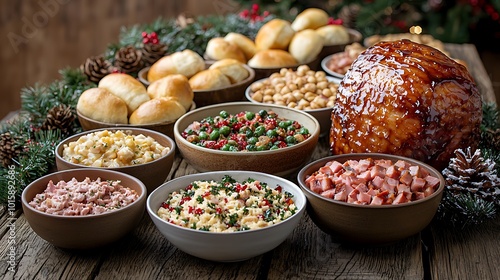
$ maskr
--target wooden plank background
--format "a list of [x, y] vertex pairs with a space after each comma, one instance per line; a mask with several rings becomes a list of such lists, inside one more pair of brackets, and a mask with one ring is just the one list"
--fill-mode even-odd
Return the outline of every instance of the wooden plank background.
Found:
[[68, 66], [77, 67], [88, 57], [102, 53], [110, 43], [117, 42], [121, 26], [129, 26], [140, 23], [149, 23], [161, 16], [168, 18], [175, 17], [183, 13], [187, 16], [194, 16], [202, 14], [222, 14], [230, 12], [238, 12], [241, 8], [237, 3], [227, 0], [202, 1], [198, 0], [170, 0], [166, 1], [144, 0], [109, 0], [105, 1], [93, 0], [78, 1], [74, 0], [39, 0], [35, 1], [21, 0], [14, 1], [0, 1], [0, 57], [1, 65], [0, 80], [2, 88], [0, 107], [0, 118], [6, 116], [9, 112], [20, 108], [19, 92], [24, 86], [31, 86], [38, 82], [42, 84], [48, 84], [60, 77], [58, 71]]

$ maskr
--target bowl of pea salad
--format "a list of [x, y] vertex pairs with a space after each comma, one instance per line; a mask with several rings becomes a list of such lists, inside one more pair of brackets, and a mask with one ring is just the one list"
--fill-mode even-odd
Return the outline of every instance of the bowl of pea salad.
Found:
[[247, 102], [230, 102], [203, 107], [192, 111], [181, 117], [174, 125], [174, 138], [180, 154], [189, 164], [193, 168], [199, 172], [233, 170], [241, 170], [262, 172], [279, 176], [289, 176], [296, 172], [309, 161], [319, 139], [320, 127], [318, 122], [312, 115], [300, 110], [272, 104], [258, 104]]

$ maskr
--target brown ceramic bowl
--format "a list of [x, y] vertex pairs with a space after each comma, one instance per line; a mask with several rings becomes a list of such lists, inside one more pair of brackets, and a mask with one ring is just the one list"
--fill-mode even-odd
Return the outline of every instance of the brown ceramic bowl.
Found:
[[345, 44], [331, 45], [327, 45], [323, 46], [322, 50], [319, 55], [319, 61], [323, 60], [326, 56], [336, 53], [344, 51], [344, 50], [346, 46], [356, 42], [360, 43], [363, 39], [363, 35], [358, 31], [354, 29], [348, 28], [348, 32], [350, 37], [350, 41]]
[[148, 193], [151, 192], [164, 182], [167, 178], [174, 161], [176, 146], [174, 140], [166, 135], [149, 129], [125, 127], [114, 127], [110, 128], [97, 129], [76, 134], [65, 139], [58, 144], [55, 151], [56, 155], [56, 166], [59, 171], [70, 169], [85, 168], [91, 168], [88, 166], [72, 163], [63, 158], [63, 153], [64, 145], [77, 140], [82, 136], [98, 131], [106, 130], [113, 131], [122, 130], [131, 135], [137, 135], [141, 134], [152, 137], [164, 147], [169, 147], [170, 151], [162, 157], [153, 161], [147, 163], [113, 168], [108, 168], [104, 167], [98, 169], [109, 170], [113, 170], [123, 172], [135, 177], [142, 181], [145, 185], [148, 191]]
[[[313, 162], [302, 168], [298, 173], [297, 180], [308, 200], [308, 214], [316, 225], [323, 231], [332, 235], [337, 241], [357, 245], [382, 245], [396, 242], [414, 235], [423, 230], [432, 220], [437, 210], [441, 200], [444, 188], [444, 179], [440, 172], [425, 163], [412, 159], [393, 155], [372, 153], [361, 153], [357, 154], [349, 154], [326, 157]], [[348, 160], [358, 160], [367, 158], [378, 159], [389, 159], [394, 162], [400, 159], [425, 169], [433, 176], [440, 180], [440, 185], [434, 193], [420, 200], [393, 205], [361, 205], [336, 200], [324, 197], [310, 190], [305, 183], [306, 178], [328, 162], [333, 160], [343, 163]]]
[[[242, 101], [246, 98], [244, 97], [245, 89], [255, 80], [255, 71], [250, 67], [245, 64], [244, 67], [249, 72], [249, 76], [244, 80], [240, 82], [231, 85], [231, 86], [224, 88], [209, 90], [193, 90], [194, 94], [194, 101], [198, 107], [201, 107], [209, 105], [230, 102]], [[148, 87], [149, 83], [147, 80], [147, 74], [149, 70], [149, 67], [142, 69], [139, 73], [139, 80]], [[206, 69], [214, 62], [212, 61], [206, 61]]]
[[[43, 239], [52, 244], [60, 248], [81, 250], [88, 249], [92, 249], [106, 245], [118, 240], [133, 230], [139, 223], [144, 215], [147, 195], [146, 189], [143, 183], [135, 177], [116, 171], [100, 169], [83, 168], [85, 169], [75, 169], [56, 172], [42, 177], [29, 184], [24, 190], [21, 197], [23, 212], [29, 224], [35, 233]], [[120, 180], [123, 186], [133, 189], [138, 193], [139, 197], [136, 201], [122, 208], [108, 212], [100, 214], [81, 216], [65, 216], [50, 214], [37, 210], [28, 204], [37, 194], [42, 193], [47, 187], [47, 185], [51, 179], [55, 184], [60, 181], [69, 181], [74, 178], [81, 182], [87, 177], [95, 181], [98, 177], [102, 180]]]
[[274, 73], [278, 72], [283, 68], [287, 68], [291, 69], [295, 71], [299, 66], [303, 65], [307, 65], [310, 69], [315, 71], [320, 70], [320, 65], [321, 61], [318, 55], [318, 57], [311, 61], [311, 62], [299, 64], [287, 67], [280, 67], [264, 68], [260, 68], [252, 67], [252, 68], [255, 72], [255, 79], [253, 80], [258, 80], [262, 79], [267, 78], [270, 76]]
[[[320, 125], [320, 136], [328, 135], [331, 128], [331, 114], [334, 107], [327, 107], [325, 108], [314, 109], [306, 110], [302, 110], [305, 112], [310, 114], [317, 119]], [[263, 104], [251, 98], [253, 93], [251, 90], [251, 85], [245, 90], [245, 96], [248, 101], [258, 104]], [[327, 76], [327, 79], [332, 82], [339, 84], [341, 80], [335, 77]], [[254, 82], [262, 81], [266, 79], [262, 79]]]
[[[116, 127], [140, 128], [152, 130], [156, 131], [168, 136], [173, 139], [173, 127], [176, 120], [168, 122], [148, 124], [138, 125], [124, 124], [120, 124], [108, 123], [95, 120], [90, 118], [83, 115], [77, 110], [78, 119], [83, 129], [83, 130], [87, 131], [97, 129]], [[196, 108], [196, 104], [197, 103], [193, 102], [188, 112]]]
[[[287, 176], [299, 170], [301, 166], [307, 163], [311, 156], [319, 139], [319, 124], [315, 118], [309, 114], [302, 111], [281, 106], [269, 104], [256, 104], [248, 102], [233, 102], [204, 107], [193, 111], [180, 118], [176, 123], [174, 129], [174, 135], [177, 146], [181, 154], [188, 162], [191, 165], [200, 172], [214, 171], [237, 170], [257, 171], [280, 176]], [[189, 142], [181, 136], [182, 132], [195, 121], [200, 121], [206, 117], [217, 116], [223, 109], [230, 114], [236, 114], [243, 111], [258, 112], [261, 110], [274, 111], [278, 117], [296, 121], [308, 129], [311, 135], [308, 139], [293, 146], [274, 150], [239, 152], [234, 152], [210, 149], [198, 146]]]

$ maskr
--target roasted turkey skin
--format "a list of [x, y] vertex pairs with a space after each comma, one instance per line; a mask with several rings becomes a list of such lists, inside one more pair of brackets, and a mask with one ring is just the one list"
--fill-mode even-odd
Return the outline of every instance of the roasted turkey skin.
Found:
[[387, 153], [409, 157], [425, 162], [440, 170], [447, 166], [456, 149], [470, 147], [475, 149], [479, 141], [482, 116], [482, 100], [476, 85], [466, 67], [456, 62], [435, 48], [404, 39], [390, 42], [381, 42], [369, 48], [358, 56], [340, 83], [336, 101], [331, 115], [332, 123], [329, 140], [332, 154], [371, 152]]

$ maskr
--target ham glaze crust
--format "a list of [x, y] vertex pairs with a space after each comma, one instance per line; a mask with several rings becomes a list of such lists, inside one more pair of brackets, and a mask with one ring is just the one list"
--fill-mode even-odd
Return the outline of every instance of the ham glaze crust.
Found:
[[455, 150], [459, 148], [476, 148], [479, 140], [482, 115], [482, 103], [480, 94], [471, 76], [465, 67], [434, 48], [404, 39], [399, 41], [381, 42], [369, 48], [358, 56], [340, 84], [335, 104], [332, 113], [332, 125], [330, 133], [330, 147], [333, 154], [369, 152], [387, 153], [409, 157], [425, 162], [440, 170], [446, 167]]

